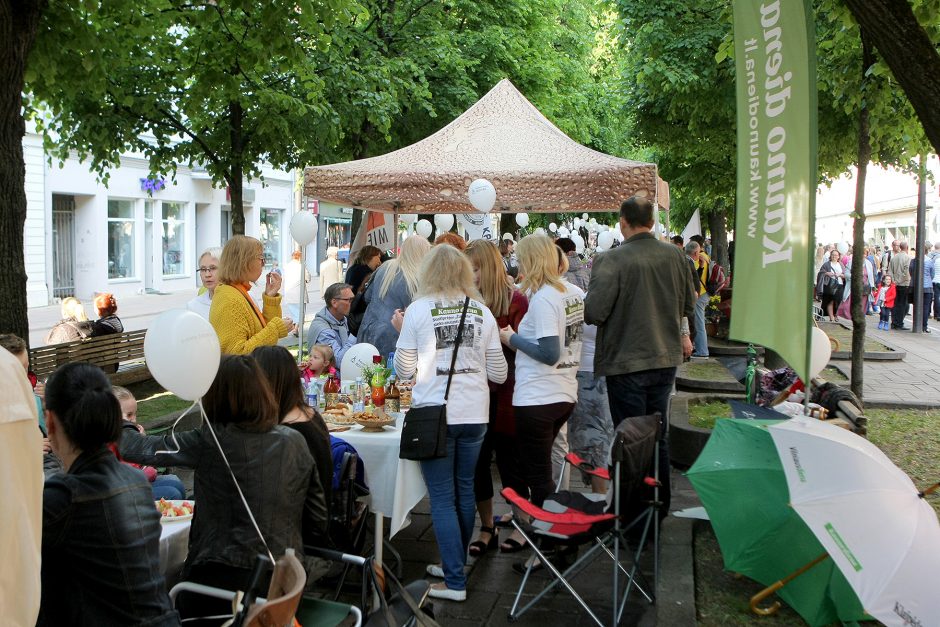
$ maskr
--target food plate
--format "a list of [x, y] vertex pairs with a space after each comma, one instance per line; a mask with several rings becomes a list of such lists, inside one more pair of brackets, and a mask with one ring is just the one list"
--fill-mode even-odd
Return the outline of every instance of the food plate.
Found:
[[350, 407], [344, 403], [340, 403], [336, 406], [328, 407], [321, 414], [325, 422], [337, 425], [351, 425], [355, 424], [352, 411]]
[[395, 423], [395, 419], [386, 416], [368, 415], [363, 413], [363, 414], [355, 414], [355, 421], [362, 426], [362, 431], [369, 432], [380, 432], [384, 430], [384, 427], [396, 424]]
[[161, 522], [173, 522], [189, 520], [193, 517], [194, 501], [190, 500], [173, 500], [161, 499], [155, 502], [156, 508], [161, 514]]

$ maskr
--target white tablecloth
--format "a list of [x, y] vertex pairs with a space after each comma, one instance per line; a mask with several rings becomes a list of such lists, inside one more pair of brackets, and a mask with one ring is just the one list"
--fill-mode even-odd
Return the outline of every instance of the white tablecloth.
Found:
[[188, 543], [191, 523], [191, 519], [177, 522], [161, 522], [161, 535], [159, 545], [160, 568], [166, 579], [168, 589], [178, 582], [182, 568], [188, 554]]
[[381, 433], [365, 432], [357, 425], [348, 431], [335, 434], [339, 438], [346, 440], [357, 450], [365, 469], [366, 480], [371, 492], [371, 507], [373, 511], [391, 519], [388, 537], [392, 537], [399, 531], [410, 524], [410, 511], [427, 493], [425, 485], [418, 462], [399, 459], [401, 432], [400, 426], [403, 419], [403, 414], [396, 414], [396, 425], [387, 427]]

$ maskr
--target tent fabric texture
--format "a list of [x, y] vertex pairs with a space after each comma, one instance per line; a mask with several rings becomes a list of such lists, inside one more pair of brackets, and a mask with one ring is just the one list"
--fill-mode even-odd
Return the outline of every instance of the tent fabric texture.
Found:
[[414, 213], [476, 213], [466, 195], [471, 182], [482, 177], [492, 182], [498, 194], [494, 211], [517, 212], [616, 211], [624, 200], [634, 195], [644, 196], [668, 209], [668, 185], [657, 177], [657, 165], [623, 159], [592, 150], [569, 138], [532, 105], [506, 78], [460, 116], [438, 132], [414, 144], [385, 155], [343, 163], [305, 168], [304, 194], [309, 197], [353, 207], [385, 212]]

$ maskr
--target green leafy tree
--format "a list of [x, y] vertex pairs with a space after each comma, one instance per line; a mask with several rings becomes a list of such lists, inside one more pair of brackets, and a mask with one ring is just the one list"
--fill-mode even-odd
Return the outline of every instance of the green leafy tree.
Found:
[[204, 166], [216, 184], [227, 184], [231, 191], [233, 232], [243, 234], [242, 179], [257, 177], [265, 160], [277, 167], [290, 168], [301, 164], [301, 157], [338, 141], [340, 128], [324, 95], [323, 78], [308, 57], [332, 45], [329, 32], [351, 19], [358, 6], [350, 0], [270, 0], [263, 2], [232, 0], [192, 3], [182, 0], [142, 0], [133, 4], [112, 0], [53, 3], [45, 13], [27, 71], [28, 107], [45, 136], [46, 151], [63, 160], [73, 149], [106, 179], [108, 168], [118, 165], [121, 153], [134, 149], [148, 155], [153, 173], [173, 173], [179, 164]]

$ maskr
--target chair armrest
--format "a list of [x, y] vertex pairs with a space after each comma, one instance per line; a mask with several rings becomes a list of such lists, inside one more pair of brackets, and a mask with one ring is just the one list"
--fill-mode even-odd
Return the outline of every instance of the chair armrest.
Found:
[[576, 467], [583, 472], [593, 476], [596, 476], [605, 480], [610, 480], [610, 475], [608, 469], [596, 467], [588, 463], [575, 453], [571, 452], [565, 457], [565, 461]]
[[330, 549], [305, 545], [304, 548], [305, 554], [316, 556], [336, 562], [341, 562], [361, 567], [364, 567], [370, 559], [363, 557]]
[[[236, 598], [238, 592], [213, 587], [186, 581], [175, 584], [168, 594], [172, 604], [175, 604], [176, 597], [182, 592], [190, 592], [223, 600], [231, 601]], [[257, 596], [256, 603], [263, 603], [267, 600]]]

